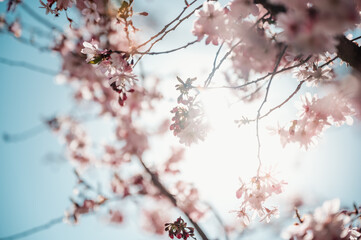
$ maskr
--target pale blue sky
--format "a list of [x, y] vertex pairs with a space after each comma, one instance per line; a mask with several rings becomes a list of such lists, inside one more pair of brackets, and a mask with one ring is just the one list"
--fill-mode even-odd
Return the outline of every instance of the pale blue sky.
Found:
[[[73, 169], [67, 162], [53, 163], [45, 160], [49, 153], [54, 155], [62, 153], [64, 148], [50, 131], [44, 131], [34, 137], [17, 143], [6, 143], [0, 139], [0, 238], [44, 223], [53, 218], [59, 217], [70, 204], [69, 199], [75, 183]], [[295, 167], [295, 176], [300, 177], [294, 191], [308, 195], [320, 200], [340, 197], [344, 205], [350, 205], [354, 202], [361, 203], [360, 175], [361, 163], [361, 125], [357, 122], [353, 127], [332, 128], [327, 131], [317, 147], [307, 152], [298, 153], [300, 163], [299, 167]], [[73, 106], [71, 91], [68, 87], [55, 84], [52, 76], [17, 67], [0, 64], [0, 133], [18, 133], [38, 125], [41, 119], [56, 114], [69, 112]], [[151, 239], [150, 235], [140, 231], [133, 219], [128, 219], [123, 226], [110, 226], [93, 216], [82, 217], [80, 225], [74, 226], [61, 224], [32, 236], [25, 238], [30, 240], [41, 239], [63, 240], [82, 239], [92, 240], [101, 239], [121, 239], [134, 240]], [[60, 60], [56, 54], [44, 53], [18, 42], [7, 34], [0, 34], [0, 57], [27, 62], [55, 70], [60, 69]], [[167, 56], [145, 57], [144, 66], [148, 73], [155, 73], [155, 70], [176, 65], [184, 67], [173, 71], [180, 72], [185, 76], [194, 76], [206, 66], [212, 67], [213, 57], [203, 58], [208, 53], [214, 54], [216, 48], [196, 48], [187, 50], [188, 57], [196, 49], [202, 62], [198, 66], [190, 61], [182, 62], [187, 57], [175, 55]], [[166, 12], [162, 11], [158, 17], [161, 24], [176, 15], [177, 10], [174, 6], [182, 5], [185, 1], [177, 0], [158, 6], [163, 1], [155, 0], [147, 3], [142, 11], [154, 12], [158, 9], [171, 9]], [[157, 49], [164, 50], [173, 46], [179, 46], [194, 39], [189, 32], [192, 20], [169, 38], [168, 42]], [[19, 8], [23, 21], [31, 25], [39, 25]], [[63, 17], [56, 19], [50, 15], [46, 18], [61, 26], [67, 24]], [[281, 112], [274, 118], [290, 117]], [[4, 3], [0, 3], [0, 12], [4, 14]], [[214, 200], [215, 206], [221, 206], [223, 202]], [[34, 8], [39, 14], [43, 14], [43, 10]], [[276, 158], [280, 156], [276, 156], [269, 152], [269, 157]], [[212, 196], [212, 193], [205, 193], [205, 196]], [[210, 179], [208, 184], [216, 184]], [[163, 76], [170, 73], [163, 71]], [[33, 5], [39, 5], [36, 0]], [[224, 216], [229, 213], [224, 210]], [[167, 63], [170, 58], [172, 63]], [[228, 209], [226, 205], [222, 209]], [[256, 235], [253, 239], [259, 239]]]

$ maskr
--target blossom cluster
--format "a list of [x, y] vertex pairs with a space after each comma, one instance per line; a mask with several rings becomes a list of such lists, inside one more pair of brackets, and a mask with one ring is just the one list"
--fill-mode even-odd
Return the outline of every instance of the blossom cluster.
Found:
[[[79, 165], [109, 166], [113, 173], [108, 187], [115, 200], [134, 199], [129, 196], [156, 200], [159, 206], [143, 210], [143, 228], [157, 234], [164, 234], [164, 223], [169, 221], [168, 211], [173, 203], [194, 222], [204, 218], [208, 209], [202, 203], [197, 189], [191, 184], [179, 180], [169, 192], [161, 182], [163, 175], [179, 173], [178, 164], [184, 156], [184, 149], [174, 149], [172, 155], [158, 171], [153, 172], [141, 161], [144, 172], [126, 170], [126, 174], [122, 175], [123, 164], [142, 158], [151, 145], [149, 127], [138, 123], [146, 110], [153, 110], [152, 102], [162, 98], [158, 80], [145, 84], [147, 77], [140, 84], [136, 84], [138, 79], [134, 72], [133, 58], [139, 60], [147, 53], [156, 54], [156, 52], [141, 52], [141, 47], [150, 43], [150, 48], [183, 21], [181, 17], [183, 13], [147, 42], [138, 45], [136, 34], [139, 30], [133, 26], [133, 0], [119, 2], [118, 7], [114, 7], [115, 1], [91, 0], [48, 0], [39, 2], [47, 12], [57, 15], [75, 5], [83, 20], [80, 25], [63, 32], [59, 31], [55, 43], [48, 50], [58, 52], [63, 61], [58, 80], [63, 78], [75, 88], [74, 98], [79, 102], [85, 100], [100, 106], [100, 115], [110, 116], [114, 125], [115, 144], [107, 143], [101, 146], [98, 157], [88, 151], [94, 147], [81, 123], [70, 117], [58, 117], [50, 119], [46, 123], [50, 129], [64, 140], [68, 157]], [[225, 45], [231, 58], [231, 68], [238, 80], [247, 82], [253, 75], [264, 73], [274, 76], [275, 62], [279, 62], [275, 69], [290, 68], [301, 65], [295, 75], [310, 85], [317, 86], [330, 82], [336, 77], [330, 66], [318, 67], [315, 63], [330, 53], [335, 53], [340, 36], [360, 23], [361, 4], [353, 0], [268, 0], [264, 1], [232, 0], [223, 7], [218, 1], [207, 1], [195, 12], [196, 18], [192, 31], [199, 41], [205, 38], [205, 44]], [[306, 150], [328, 126], [349, 123], [354, 112], [347, 99], [337, 93], [321, 98], [305, 95], [299, 118], [291, 122], [291, 126], [276, 129], [283, 145], [296, 141]], [[205, 138], [209, 129], [199, 98], [199, 93], [194, 84], [196, 78], [189, 78], [185, 81], [179, 78], [176, 88], [180, 93], [177, 99], [177, 106], [171, 111], [173, 115], [170, 129], [180, 142], [188, 146]], [[247, 182], [242, 182], [235, 196], [242, 201], [237, 215], [246, 226], [257, 216], [262, 222], [278, 216], [278, 208], [264, 205], [271, 197], [281, 193], [286, 182], [276, 179], [270, 171], [259, 172]], [[314, 214], [307, 214], [300, 224], [291, 227], [285, 234], [288, 239], [328, 239], [328, 230], [334, 239], [356, 239], [360, 237], [360, 230], [352, 228], [347, 214], [340, 213], [337, 202], [333, 201], [316, 210]], [[67, 213], [67, 219], [77, 223], [80, 216], [94, 211], [109, 200], [103, 196], [91, 197], [83, 195], [81, 200], [72, 200], [72, 207]], [[188, 226], [181, 217], [174, 222], [165, 224], [165, 228], [171, 238], [185, 239], [194, 238], [194, 229]], [[6, 26], [8, 31], [18, 38], [23, 37], [20, 21], [16, 20], [8, 24], [4, 17], [0, 16], [0, 31]], [[109, 222], [122, 223], [124, 216], [120, 210], [109, 210]], [[262, 2], [280, 7], [281, 11], [276, 13], [255, 2]], [[10, 0], [7, 10], [14, 10], [21, 0]], [[353, 101], [360, 103], [360, 89], [353, 96]], [[260, 95], [259, 89], [250, 95], [251, 100]], [[164, 133], [163, 126], [170, 122], [164, 122], [157, 133]], [[192, 5], [185, 1], [186, 9]], [[285, 49], [284, 54], [280, 55], [280, 49]], [[175, 27], [167, 29], [174, 22]], [[146, 16], [147, 12], [137, 14]]]
[[133, 74], [133, 70], [131, 66], [128, 62], [129, 55], [120, 53], [116, 53], [108, 50], [101, 51], [96, 44], [92, 44], [88, 42], [83, 42], [84, 47], [81, 52], [87, 55], [86, 61], [93, 64], [98, 64], [98, 68], [109, 80], [109, 84], [113, 90], [119, 94], [119, 99], [118, 101], [121, 106], [124, 106], [125, 101], [127, 98], [127, 93], [134, 92], [134, 82], [137, 80], [136, 75]]
[[59, 15], [59, 11], [66, 10], [71, 7], [77, 1], [73, 0], [47, 0], [47, 2], [45, 3], [41, 0], [40, 1], [40, 2], [42, 6], [41, 8], [43, 8], [46, 10], [46, 14], [51, 13], [51, 14], [55, 14], [57, 16]]
[[345, 123], [351, 124], [352, 120], [351, 116], [355, 113], [346, 99], [337, 94], [330, 94], [322, 98], [318, 98], [317, 95], [311, 96], [309, 93], [302, 97], [302, 107], [299, 119], [292, 121], [290, 128], [280, 127], [277, 131], [280, 136], [282, 145], [284, 146], [289, 143], [294, 142], [299, 143], [301, 147], [308, 148], [323, 131], [327, 127], [331, 125], [339, 126]]
[[71, 208], [65, 212], [65, 218], [64, 220], [69, 223], [78, 223], [79, 219], [80, 216], [94, 211], [96, 208], [104, 204], [107, 200], [107, 199], [102, 196], [99, 196], [95, 199], [84, 199], [80, 204], [73, 200], [71, 200], [73, 204]]
[[289, 226], [283, 233], [283, 238], [287, 239], [298, 240], [304, 240], [308, 239], [312, 240], [323, 239], [344, 239], [357, 240], [361, 235], [360, 229], [356, 227], [352, 227], [352, 220], [349, 214], [347, 214], [347, 211], [340, 211], [340, 199], [335, 199], [333, 200], [324, 202], [322, 206], [318, 208], [316, 208], [313, 214], [306, 214], [300, 219], [301, 223], [299, 223]]
[[166, 223], [165, 226], [165, 232], [166, 230], [169, 234], [170, 239], [174, 239], [174, 236], [176, 236], [176, 238], [181, 239], [187, 240], [190, 237], [194, 239], [196, 239], [194, 236], [194, 228], [190, 227], [187, 227], [187, 224], [180, 216], [177, 220], [172, 223]]
[[279, 39], [290, 45], [297, 54], [301, 53], [305, 55], [312, 54], [322, 53], [327, 51], [331, 53], [335, 52], [338, 41], [336, 38], [337, 35], [342, 34], [347, 30], [355, 27], [360, 21], [359, 9], [357, 8], [356, 1], [352, 0], [331, 1], [325, 0], [303, 1], [297, 1], [273, 0], [270, 2], [281, 4], [286, 8], [287, 12], [279, 14], [277, 17], [278, 26], [283, 30], [279, 37]]
[[171, 124], [170, 128], [173, 132], [173, 134], [179, 138], [180, 143], [184, 143], [185, 145], [189, 146], [193, 143], [197, 143], [199, 139], [203, 141], [207, 133], [208, 127], [207, 123], [204, 122], [204, 114], [200, 102], [196, 101], [194, 97], [189, 94], [190, 90], [195, 87], [191, 85], [196, 79], [188, 78], [185, 82], [178, 77], [177, 78], [180, 84], [177, 84], [176, 87], [181, 93], [177, 99], [180, 106], [174, 107], [171, 111], [174, 115], [172, 119], [173, 123]]
[[66, 144], [67, 154], [70, 159], [75, 163], [79, 164], [82, 166], [89, 164], [92, 161], [94, 161], [94, 156], [90, 152], [91, 146], [91, 142], [87, 133], [80, 123], [73, 119], [69, 117], [56, 117], [47, 121], [48, 126], [55, 134], [59, 135]]
[[265, 206], [265, 202], [273, 195], [282, 193], [284, 185], [287, 184], [285, 181], [277, 179], [273, 176], [271, 170], [262, 172], [258, 175], [251, 178], [249, 182], [243, 182], [241, 179], [241, 186], [236, 192], [236, 197], [243, 200], [240, 206], [240, 210], [236, 211], [237, 215], [241, 221], [244, 226], [249, 225], [252, 219], [254, 219], [258, 215], [260, 221], [264, 221], [269, 222], [272, 216], [277, 217], [279, 213], [277, 207], [269, 208]]

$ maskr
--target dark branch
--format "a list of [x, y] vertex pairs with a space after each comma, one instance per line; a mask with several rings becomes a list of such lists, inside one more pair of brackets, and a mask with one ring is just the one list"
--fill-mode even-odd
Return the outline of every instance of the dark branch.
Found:
[[40, 133], [45, 130], [46, 130], [46, 127], [42, 124], [34, 127], [23, 132], [17, 134], [13, 134], [3, 133], [3, 140], [6, 142], [16, 142], [25, 140], [34, 136]]
[[[337, 46], [336, 45], [338, 57], [355, 69], [361, 72], [361, 49], [357, 44], [352, 42], [353, 41], [348, 39], [343, 35], [341, 35], [336, 37], [336, 38], [339, 42]], [[278, 13], [282, 13], [287, 11], [287, 9], [283, 6], [269, 3], [267, 0], [254, 0], [255, 5], [256, 4], [260, 4], [265, 8], [273, 15], [277, 15]]]
[[[166, 188], [160, 181], [157, 175], [150, 170], [145, 164], [141, 157], [138, 157], [139, 160], [145, 171], [150, 175], [152, 182], [156, 188], [160, 191], [161, 194], [168, 198], [175, 207], [179, 208], [177, 204], [177, 200], [176, 199]], [[180, 209], [182, 211], [183, 211], [186, 216], [197, 231], [203, 240], [207, 240], [209, 239], [204, 232], [200, 226], [192, 219], [188, 213]]]
[[26, 5], [24, 1], [21, 4], [22, 8], [32, 17], [40, 23], [49, 28], [52, 30], [55, 30], [59, 32], [62, 32], [62, 29], [59, 27], [53, 24], [47, 19], [46, 19], [39, 15], [27, 5]]
[[345, 36], [341, 35], [343, 36], [338, 36], [337, 39], [339, 42], [337, 46], [337, 53], [339, 58], [346, 62], [355, 69], [361, 72], [361, 48], [355, 43], [345, 37]]
[[0, 240], [13, 240], [23, 238], [30, 235], [34, 234], [38, 232], [43, 231], [50, 228], [55, 225], [62, 223], [63, 217], [64, 216], [56, 218], [55, 218], [46, 223], [32, 228], [16, 234], [5, 237], [0, 238]]
[[53, 76], [57, 74], [57, 71], [45, 68], [41, 66], [33, 65], [33, 64], [22, 61], [16, 61], [0, 57], [0, 63], [5, 64], [11, 66], [15, 66], [25, 68], [30, 70]]

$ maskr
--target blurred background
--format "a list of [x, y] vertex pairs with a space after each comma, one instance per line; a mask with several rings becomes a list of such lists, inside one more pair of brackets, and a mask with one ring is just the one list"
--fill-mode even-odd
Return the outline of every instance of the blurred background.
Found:
[[[73, 191], [76, 180], [72, 167], [64, 156], [64, 147], [52, 133], [43, 126], [42, 121], [48, 117], [79, 111], [72, 98], [72, 88], [56, 83], [56, 75], [61, 67], [61, 60], [56, 53], [40, 50], [21, 42], [3, 31], [0, 35], [0, 134], [24, 134], [19, 141], [10, 142], [0, 139], [0, 238], [43, 224], [54, 218], [61, 217], [70, 204], [69, 198]], [[266, 164], [276, 165], [280, 177], [288, 182], [285, 193], [275, 199], [273, 204], [281, 206], [281, 218], [290, 217], [288, 206], [293, 199], [303, 198], [307, 207], [303, 211], [311, 210], [327, 199], [340, 198], [343, 206], [352, 207], [353, 202], [361, 204], [361, 160], [361, 124], [356, 118], [352, 126], [332, 127], [327, 129], [316, 145], [307, 151], [291, 144], [282, 149], [278, 136], [270, 135], [268, 128], [284, 124], [294, 119], [298, 111], [294, 103], [306, 92], [315, 92], [315, 89], [305, 87], [290, 102], [261, 122], [262, 156]], [[182, 178], [198, 187], [202, 198], [213, 205], [228, 223], [236, 220], [235, 211], [239, 205], [235, 193], [240, 184], [238, 178], [246, 179], [255, 175], [257, 167], [257, 143], [254, 124], [238, 127], [233, 122], [243, 116], [255, 117], [260, 101], [249, 105], [231, 102], [228, 91], [216, 90], [204, 93], [202, 99], [213, 128], [204, 142], [187, 148], [185, 162], [181, 165]], [[174, 88], [177, 75], [182, 78], [197, 77], [201, 84], [211, 70], [217, 46], [206, 46], [203, 41], [178, 52], [156, 56], [145, 56], [141, 62], [145, 75], [156, 76], [161, 79], [167, 101], [161, 110], [171, 118], [169, 111], [176, 104], [177, 93]], [[167, 235], [155, 236], [139, 228], [140, 219], [135, 216], [137, 211], [135, 206], [130, 205], [127, 209], [129, 213], [121, 225], [108, 224], [99, 213], [82, 217], [78, 225], [58, 224], [25, 239], [95, 239], [168, 239]], [[134, 11], [150, 13], [147, 17], [135, 17], [134, 22], [144, 33], [144, 39], [157, 32], [180, 12], [184, 5], [184, 0], [140, 0], [135, 2]], [[48, 29], [43, 27], [19, 6], [12, 17], [21, 19], [23, 26], [23, 37], [34, 38], [39, 45], [49, 45]], [[298, 83], [291, 73], [276, 77], [270, 92], [269, 100], [264, 109], [277, 105], [290, 95]], [[195, 39], [191, 32], [194, 15], [156, 46], [153, 51], [168, 50], [182, 45]], [[285, 223], [273, 223], [269, 229], [256, 222], [245, 234], [244, 239], [280, 239], [279, 235]], [[37, 13], [56, 25], [66, 28], [68, 24], [64, 13], [56, 18], [52, 15], [45, 15], [38, 1], [29, 1], [28, 5]], [[108, 140], [110, 128], [96, 121], [85, 124], [95, 139]], [[153, 155], [160, 158], [167, 154], [166, 145], [179, 145], [174, 137], [170, 136], [167, 142], [151, 142], [155, 150]], [[11, 64], [8, 60], [29, 63], [52, 71], [36, 71]], [[212, 238], [216, 238], [218, 225], [205, 220], [201, 223]], [[45, 35], [39, 38], [31, 33], [33, 25], [43, 30]], [[95, 169], [89, 169], [89, 176], [96, 178], [104, 176]], [[6, 14], [6, 1], [0, 3], [0, 14]], [[348, 70], [341, 66], [336, 72], [342, 76]], [[223, 77], [222, 68], [215, 77], [214, 82]], [[69, 15], [77, 22], [77, 13], [70, 11]], [[227, 63], [221, 67], [227, 69]]]

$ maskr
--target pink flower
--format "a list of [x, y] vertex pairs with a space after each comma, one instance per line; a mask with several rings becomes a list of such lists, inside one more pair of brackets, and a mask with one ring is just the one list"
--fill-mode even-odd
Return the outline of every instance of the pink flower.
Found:
[[97, 9], [97, 4], [93, 2], [91, 2], [87, 0], [88, 1], [84, 1], [86, 8], [84, 8], [81, 12], [84, 17], [87, 20], [85, 21], [95, 22], [99, 22], [100, 20], [100, 16]]
[[349, 216], [340, 212], [340, 199], [335, 199], [333, 200], [324, 202], [323, 206], [316, 209], [313, 214], [307, 214], [302, 218], [304, 219], [302, 223], [296, 225], [292, 225], [283, 232], [282, 236], [287, 239], [343, 239], [357, 239], [361, 234], [355, 229], [345, 228], [345, 225], [349, 223]]
[[281, 193], [283, 186], [287, 182], [277, 180], [273, 175], [274, 174], [270, 171], [265, 172], [263, 170], [259, 175], [254, 177], [247, 183], [241, 182], [241, 187], [237, 190], [236, 194], [237, 198], [242, 199], [240, 210], [236, 211], [238, 216], [244, 225], [249, 225], [250, 221], [249, 214], [253, 215], [258, 214], [260, 221], [266, 220], [266, 222], [269, 222], [272, 216], [278, 216], [278, 209], [275, 207], [271, 210], [265, 206], [265, 202], [273, 195]]
[[20, 24], [19, 20], [17, 20], [13, 22], [9, 27], [9, 31], [13, 33], [16, 38], [17, 38], [21, 37], [22, 32], [22, 28]]
[[324, 130], [327, 126], [332, 125], [340, 126], [345, 123], [352, 124], [352, 120], [351, 116], [355, 114], [347, 100], [339, 94], [330, 94], [322, 98], [318, 98], [315, 94], [312, 98], [310, 94], [306, 94], [302, 99], [303, 102], [299, 120], [294, 120], [288, 130], [283, 127], [278, 129], [277, 132], [281, 138], [281, 142], [283, 146], [291, 142], [297, 142], [307, 150], [310, 145], [315, 142], [315, 140]]
[[234, 17], [238, 19], [239, 18], [246, 18], [248, 15], [253, 14], [251, 15], [257, 16], [259, 12], [259, 10], [256, 4], [252, 3], [254, 2], [250, 0], [232, 0], [230, 4], [230, 14]]
[[219, 2], [210, 1], [203, 4], [203, 9], [196, 11], [197, 20], [194, 23], [192, 33], [198, 37], [198, 41], [202, 40], [205, 35], [207, 35], [206, 44], [211, 43], [218, 46], [219, 41], [226, 30], [227, 29], [225, 25], [226, 23], [225, 13]]
[[90, 62], [94, 60], [100, 56], [101, 52], [97, 44], [96, 43], [92, 43], [84, 41], [83, 44], [84, 47], [81, 51], [81, 53], [88, 55], [87, 56], [86, 62]]

